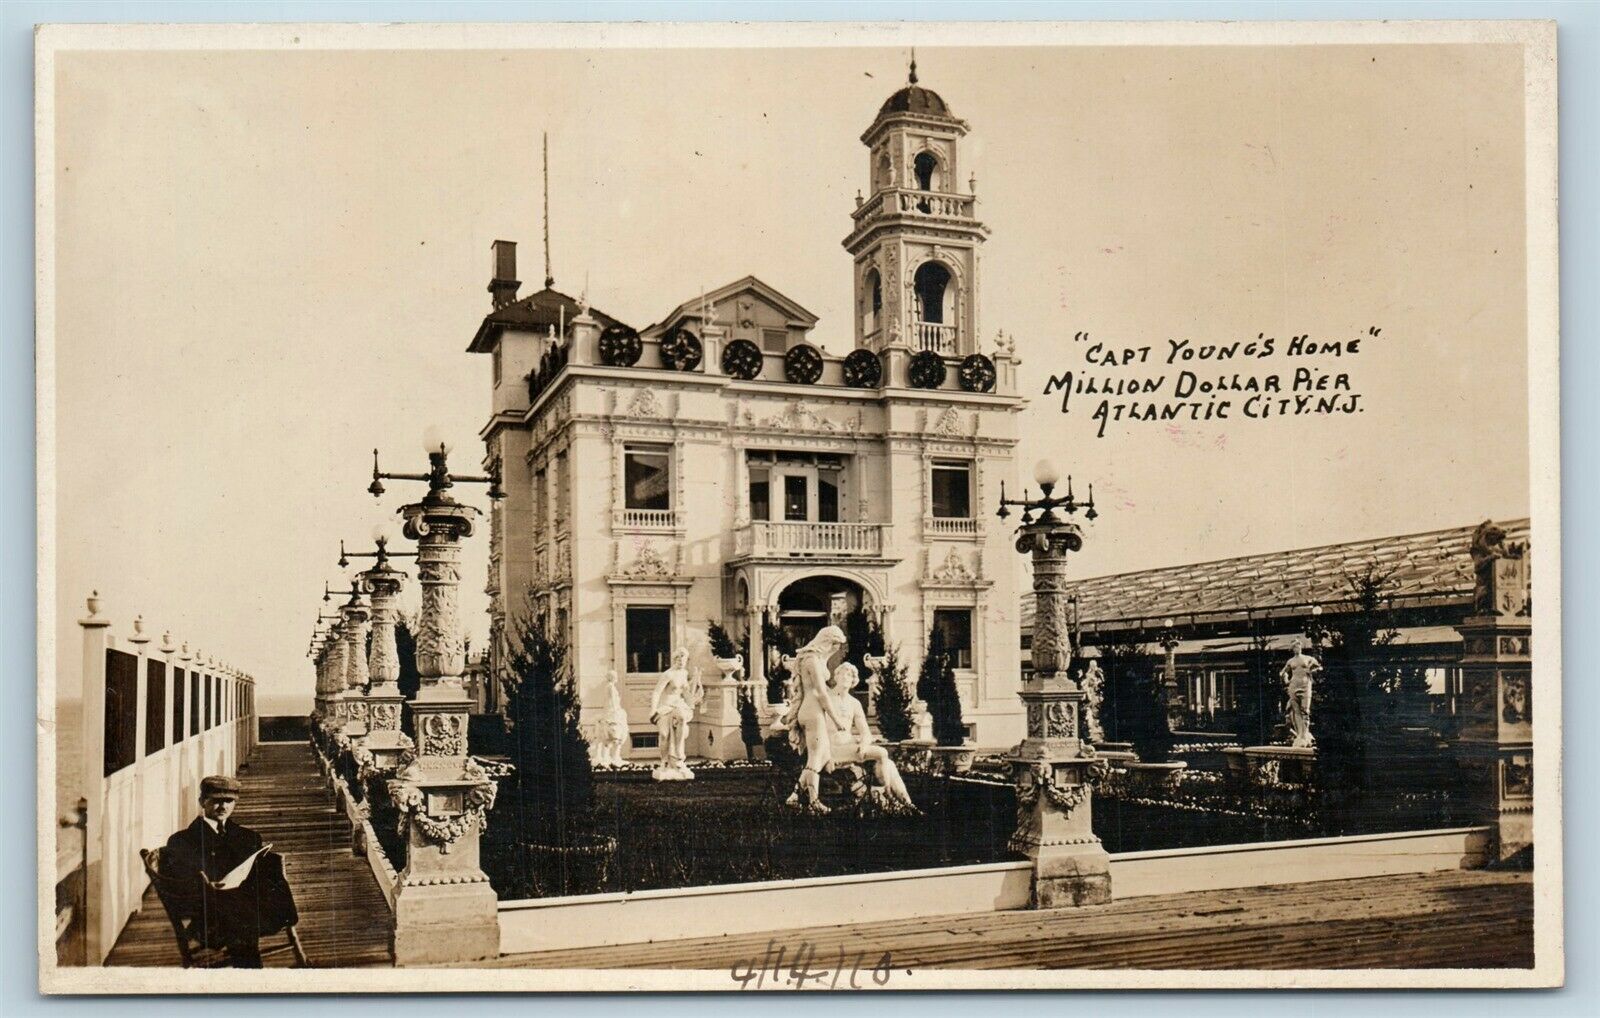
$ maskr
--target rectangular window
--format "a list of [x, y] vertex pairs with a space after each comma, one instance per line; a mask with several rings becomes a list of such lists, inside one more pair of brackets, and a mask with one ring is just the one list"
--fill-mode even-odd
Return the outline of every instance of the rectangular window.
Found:
[[785, 521], [805, 521], [808, 517], [808, 478], [802, 475], [786, 474], [783, 478], [783, 512]]
[[186, 672], [183, 668], [175, 668], [173, 672], [173, 691], [172, 738], [174, 743], [182, 741], [185, 735]]
[[546, 526], [547, 484], [546, 471], [542, 468], [535, 472], [533, 480], [532, 499], [534, 528], [537, 532]]
[[842, 481], [842, 471], [835, 468], [819, 467], [818, 476], [818, 519], [823, 522], [840, 522], [840, 508]]
[[971, 463], [963, 461], [934, 461], [932, 468], [932, 515], [937, 518], [972, 519], [971, 504]]
[[188, 711], [189, 717], [189, 735], [193, 736], [199, 733], [202, 718], [201, 689], [201, 675], [198, 670], [190, 672], [189, 701]]
[[769, 468], [751, 466], [749, 470], [749, 499], [751, 519], [755, 521], [768, 521], [771, 517]]
[[222, 709], [223, 687], [222, 677], [219, 675], [214, 677], [214, 684], [215, 688], [214, 693], [216, 705], [212, 718], [213, 727], [222, 723]]
[[502, 372], [501, 351], [498, 344], [492, 354], [492, 360], [493, 386], [497, 387], [501, 384]]
[[659, 734], [655, 732], [640, 732], [630, 734], [631, 746], [635, 749], [657, 749], [659, 745]]
[[108, 776], [135, 762], [138, 713], [137, 692], [138, 658], [125, 652], [108, 648], [106, 652], [104, 702], [104, 776]]
[[151, 661], [148, 665], [145, 720], [146, 725], [145, 754], [151, 755], [163, 749], [165, 745], [166, 701], [166, 667], [163, 662]]
[[657, 673], [666, 670], [671, 650], [671, 609], [667, 607], [637, 606], [626, 608], [625, 652], [628, 673]]
[[624, 466], [625, 508], [632, 509], [665, 511], [671, 508], [670, 448], [662, 446], [641, 446], [629, 445], [624, 448]]
[[567, 517], [569, 506], [568, 498], [570, 489], [569, 464], [567, 454], [563, 452], [557, 455], [555, 461], [555, 479], [554, 518], [558, 524], [564, 523]]
[[787, 346], [787, 330], [779, 329], [765, 329], [761, 329], [761, 346], [765, 352], [782, 354], [786, 352]]
[[972, 665], [972, 609], [944, 609], [934, 610], [934, 628], [942, 634], [946, 651], [950, 655], [952, 667], [960, 669], [970, 669]]
[[213, 726], [214, 708], [214, 683], [211, 676], [203, 676], [204, 694], [202, 731], [208, 730]]

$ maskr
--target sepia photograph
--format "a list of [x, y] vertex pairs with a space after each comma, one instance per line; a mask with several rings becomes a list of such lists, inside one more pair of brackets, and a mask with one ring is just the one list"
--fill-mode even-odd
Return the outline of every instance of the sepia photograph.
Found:
[[40, 990], [47, 993], [1380, 987], [1549, 987], [1563, 984], [1555, 24], [1553, 22], [42, 26], [36, 36]]

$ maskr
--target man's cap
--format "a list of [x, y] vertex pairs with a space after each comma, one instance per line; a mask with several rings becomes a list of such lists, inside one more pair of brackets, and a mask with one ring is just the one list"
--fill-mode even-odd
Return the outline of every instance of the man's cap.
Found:
[[211, 775], [203, 778], [200, 785], [200, 794], [202, 798], [219, 795], [240, 796], [242, 786], [239, 781], [234, 778], [223, 775]]

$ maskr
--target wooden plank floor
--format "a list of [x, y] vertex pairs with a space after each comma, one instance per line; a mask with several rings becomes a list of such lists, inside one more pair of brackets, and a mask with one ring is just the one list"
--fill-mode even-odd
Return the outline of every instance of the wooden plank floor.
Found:
[[784, 978], [798, 948], [814, 952], [813, 968], [831, 968], [840, 957], [864, 956], [863, 973], [889, 951], [895, 968], [1022, 969], [1431, 968], [1532, 967], [1532, 886], [1529, 874], [1444, 871], [1436, 873], [1319, 882], [1142, 898], [1077, 909], [988, 913], [645, 944], [509, 955], [487, 964], [497, 967], [554, 968], [629, 968], [749, 971], [785, 948]]
[[[351, 853], [351, 828], [316, 765], [309, 745], [298, 743], [260, 744], [239, 777], [243, 787], [235, 818], [260, 833], [284, 859], [301, 918], [297, 928], [310, 965], [316, 967], [392, 966], [392, 916], [365, 859]], [[107, 960], [108, 965], [147, 966], [179, 966], [181, 961], [171, 927], [152, 888], [144, 897], [140, 911], [131, 918]], [[264, 959], [269, 968], [293, 964], [288, 952]], [[264, 939], [263, 950], [284, 943], [281, 935]]]

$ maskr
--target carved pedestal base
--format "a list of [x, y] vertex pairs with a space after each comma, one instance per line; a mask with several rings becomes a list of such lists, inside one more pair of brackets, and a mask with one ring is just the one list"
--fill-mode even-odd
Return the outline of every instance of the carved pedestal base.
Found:
[[741, 733], [738, 699], [741, 684], [736, 680], [725, 678], [707, 680], [704, 684], [705, 697], [698, 714], [692, 723], [689, 737], [688, 752], [692, 755], [724, 760], [745, 758], [746, 753]]
[[1014, 756], [1009, 758], [1018, 787], [1018, 825], [1010, 844], [1012, 850], [1028, 856], [1034, 863], [1031, 907], [1041, 909], [1100, 904], [1111, 900], [1111, 883], [1108, 854], [1091, 828], [1091, 777], [1104, 764], [1086, 759], [1056, 762], [1024, 759]]
[[414, 743], [401, 731], [401, 713], [403, 698], [398, 691], [380, 692], [383, 687], [375, 686], [367, 696], [367, 733], [362, 743], [365, 749], [372, 754], [378, 767], [387, 769], [397, 766], [402, 755], [414, 750]]
[[1009, 847], [1034, 861], [1032, 908], [1052, 908], [1104, 903], [1111, 899], [1109, 857], [1091, 827], [1091, 783], [1109, 771], [1109, 765], [1096, 757], [1093, 747], [1081, 742], [1077, 735], [1084, 693], [1064, 673], [1056, 672], [1030, 678], [1019, 695], [1026, 707], [1029, 735], [1006, 759], [1017, 787], [1018, 823]]
[[367, 715], [368, 703], [360, 690], [349, 690], [344, 696], [344, 723], [341, 730], [345, 736], [358, 744], [368, 733]]
[[1471, 617], [1456, 627], [1463, 637], [1462, 682], [1464, 699], [1457, 753], [1475, 800], [1477, 816], [1495, 830], [1494, 844], [1486, 862], [1508, 860], [1532, 845], [1533, 783], [1531, 620], [1528, 616], [1503, 616]]
[[400, 809], [407, 834], [407, 860], [396, 889], [394, 949], [396, 965], [459, 963], [499, 956], [498, 900], [479, 864], [479, 838], [497, 789], [479, 768], [467, 761], [429, 758], [412, 763], [390, 785], [391, 793]]

